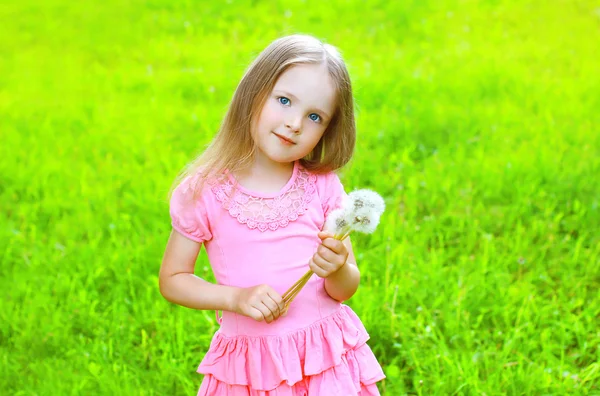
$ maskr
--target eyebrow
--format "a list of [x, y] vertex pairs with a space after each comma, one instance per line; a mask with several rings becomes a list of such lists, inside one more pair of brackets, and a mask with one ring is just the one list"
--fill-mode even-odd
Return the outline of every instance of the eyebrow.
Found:
[[[288, 96], [295, 100], [298, 100], [298, 98], [294, 95], [291, 93], [287, 91], [278, 89], [279, 90], [275, 90], [272, 92], [278, 92], [286, 96]], [[313, 108], [317, 111], [322, 113], [325, 117], [329, 119], [331, 118], [329, 114], [323, 110], [318, 108]]]

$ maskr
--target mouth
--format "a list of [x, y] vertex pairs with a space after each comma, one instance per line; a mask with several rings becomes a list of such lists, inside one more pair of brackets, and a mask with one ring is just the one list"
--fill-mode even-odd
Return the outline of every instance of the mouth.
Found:
[[279, 138], [282, 142], [286, 144], [294, 145], [297, 144], [293, 141], [285, 137], [274, 132], [272, 133]]

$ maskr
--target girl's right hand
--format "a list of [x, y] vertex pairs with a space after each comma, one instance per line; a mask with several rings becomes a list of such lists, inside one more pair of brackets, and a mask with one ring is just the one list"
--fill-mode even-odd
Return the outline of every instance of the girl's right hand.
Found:
[[236, 313], [253, 318], [257, 321], [265, 321], [270, 323], [278, 318], [285, 313], [285, 304], [281, 296], [269, 285], [264, 284], [252, 287], [239, 289], [234, 302], [234, 309]]

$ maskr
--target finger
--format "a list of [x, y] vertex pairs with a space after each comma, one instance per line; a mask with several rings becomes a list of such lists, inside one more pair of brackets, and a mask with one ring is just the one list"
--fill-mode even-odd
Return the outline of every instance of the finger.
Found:
[[322, 231], [318, 233], [318, 237], [323, 240], [324, 240], [328, 238], [334, 238], [334, 235], [330, 233]]
[[261, 303], [254, 307], [260, 311], [264, 319], [267, 323], [270, 323], [273, 319], [273, 315], [269, 308], [262, 303]]
[[273, 289], [271, 289], [267, 294], [274, 302], [278, 307], [280, 312], [279, 311], [279, 315], [280, 315], [285, 306], [285, 302], [283, 300], [282, 296]]
[[335, 264], [328, 260], [317, 254], [313, 259], [314, 263], [320, 268], [324, 271], [329, 272], [330, 272], [334, 269], [335, 265]]
[[279, 305], [269, 296], [267, 295], [263, 302], [264, 305], [271, 311], [273, 319], [275, 319], [279, 317], [281, 312]]
[[258, 309], [252, 306], [250, 308], [249, 316], [253, 319], [259, 322], [263, 321], [264, 320], [264, 316], [262, 312]]
[[316, 255], [321, 258], [328, 262], [334, 262], [338, 260], [338, 256], [335, 252], [324, 246], [320, 246], [317, 250], [317, 254]]
[[311, 260], [309, 263], [309, 267], [310, 266], [312, 271], [318, 276], [322, 278], [327, 277], [329, 273], [327, 269], [328, 265], [329, 264], [317, 255], [315, 255]]
[[309, 266], [312, 272], [314, 272], [317, 276], [322, 277], [322, 271], [323, 271], [314, 261], [314, 257], [317, 255], [315, 254], [316, 255], [312, 257], [309, 262]]
[[265, 319], [268, 323], [269, 323], [275, 320], [277, 316], [276, 317], [276, 312], [279, 310], [275, 307], [273, 307], [273, 303], [270, 299], [267, 301], [263, 301], [262, 304], [266, 309], [267, 311], [267, 315]]
[[346, 249], [346, 248], [343, 242], [333, 238], [328, 238], [324, 240], [323, 241], [321, 246], [323, 246], [329, 249], [335, 253], [339, 254], [343, 253]]
[[267, 295], [277, 304], [280, 305], [282, 302], [283, 301], [282, 296], [273, 289], [271, 289], [267, 291]]

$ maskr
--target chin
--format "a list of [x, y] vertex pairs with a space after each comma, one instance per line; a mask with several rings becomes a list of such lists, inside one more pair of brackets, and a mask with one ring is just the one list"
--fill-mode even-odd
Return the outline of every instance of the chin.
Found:
[[290, 163], [296, 161], [297, 159], [296, 157], [292, 157], [286, 156], [287, 157], [279, 156], [271, 156], [273, 157], [268, 157], [273, 161], [281, 164]]
[[289, 153], [283, 154], [285, 153], [272, 152], [274, 153], [268, 153], [266, 154], [267, 158], [274, 162], [281, 163], [287, 163], [295, 161], [297, 159], [296, 156]]

